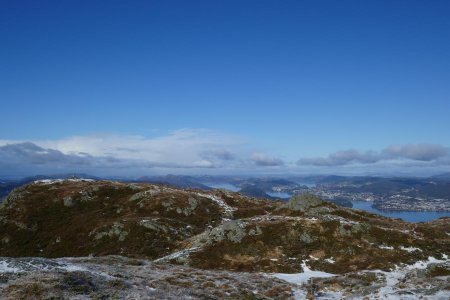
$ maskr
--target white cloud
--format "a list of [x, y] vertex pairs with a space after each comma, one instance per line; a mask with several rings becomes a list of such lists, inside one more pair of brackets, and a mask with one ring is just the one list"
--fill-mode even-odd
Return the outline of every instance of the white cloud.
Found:
[[257, 166], [280, 166], [284, 165], [284, 162], [280, 159], [261, 152], [255, 152], [257, 153], [253, 153], [250, 157], [250, 161]]
[[398, 161], [403, 161], [432, 162], [448, 160], [450, 153], [449, 148], [440, 145], [423, 143], [420, 144], [392, 145], [378, 152], [374, 151], [369, 151], [363, 152], [355, 150], [348, 150], [335, 152], [325, 157], [303, 158], [298, 161], [298, 165], [325, 166], [340, 166], [352, 164], [371, 164], [383, 161], [390, 161], [394, 165]]
[[150, 161], [166, 161], [182, 163], [192, 162], [202, 160], [202, 158], [199, 154], [207, 150], [212, 151], [216, 151], [228, 147], [235, 147], [245, 142], [239, 137], [224, 134], [214, 131], [202, 129], [181, 129], [170, 133], [164, 136], [149, 138], [137, 136], [101, 135], [77, 136], [55, 141], [34, 141], [34, 143], [42, 147], [58, 150], [66, 154], [88, 153], [94, 156], [112, 156], [118, 158], [134, 159]]
[[215, 131], [203, 129], [182, 129], [171, 132], [166, 135], [150, 138], [139, 136], [126, 136], [106, 134], [100, 135], [77, 136], [56, 140], [13, 141], [0, 140], [0, 164], [7, 165], [11, 168], [32, 168], [38, 165], [53, 168], [68, 169], [74, 166], [87, 166], [93, 168], [166, 168], [170, 169], [177, 168], [212, 168], [225, 167], [238, 168], [243, 166], [239, 160], [235, 160], [235, 155], [243, 157], [248, 156], [247, 143], [243, 138]]
[[151, 173], [260, 173], [268, 172], [295, 173], [329, 173], [352, 172], [365, 173], [369, 172], [386, 173], [402, 170], [426, 170], [430, 173], [434, 170], [446, 170], [450, 164], [450, 155], [449, 148], [440, 145], [428, 144], [391, 145], [380, 151], [367, 151], [349, 150], [335, 152], [325, 157], [303, 158], [296, 163], [283, 160], [272, 154], [258, 150], [246, 140], [241, 137], [204, 129], [181, 129], [164, 135], [151, 138], [140, 136], [104, 134], [98, 135], [74, 136], [56, 140], [34, 140], [30, 141], [8, 140], [0, 140], [0, 170], [4, 175], [19, 174], [27, 175], [41, 173], [70, 172], [83, 172], [95, 174], [124, 175], [122, 174], [139, 175]]

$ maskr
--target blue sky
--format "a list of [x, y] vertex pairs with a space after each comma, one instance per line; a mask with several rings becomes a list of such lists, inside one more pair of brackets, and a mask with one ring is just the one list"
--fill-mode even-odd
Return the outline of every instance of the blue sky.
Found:
[[[440, 172], [449, 170], [450, 95], [450, 3], [446, 1], [3, 1], [0, 12], [0, 127], [0, 164], [3, 173], [23, 173], [79, 169], [103, 173], [128, 173], [227, 172], [363, 172], [368, 170], [383, 173], [400, 171], [413, 174]], [[120, 171], [117, 165], [106, 166], [111, 159], [120, 160]], [[57, 150], [60, 161], [47, 155]], [[391, 148], [402, 149], [402, 153], [393, 155]], [[42, 149], [23, 146], [26, 141]], [[119, 152], [131, 145], [135, 148]], [[148, 168], [135, 167], [148, 164]]]

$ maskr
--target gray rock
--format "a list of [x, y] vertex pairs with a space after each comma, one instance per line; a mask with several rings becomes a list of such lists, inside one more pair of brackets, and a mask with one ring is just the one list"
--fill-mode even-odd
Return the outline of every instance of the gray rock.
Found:
[[115, 222], [108, 231], [94, 232], [96, 231], [91, 232], [90, 235], [94, 234], [95, 233], [94, 239], [97, 240], [101, 239], [105, 237], [109, 237], [110, 238], [115, 237], [120, 241], [125, 241], [127, 234], [128, 236], [128, 232], [124, 231], [124, 225], [120, 223], [116, 222]]
[[63, 202], [64, 206], [69, 207], [73, 206], [73, 200], [71, 196], [67, 196], [63, 198]]
[[299, 194], [301, 195], [296, 195], [291, 198], [287, 204], [285, 204], [285, 207], [291, 210], [303, 212], [305, 212], [310, 209], [317, 206], [321, 205], [326, 201], [324, 201], [320, 198], [314, 195], [310, 194]]
[[215, 242], [219, 242], [227, 239], [235, 243], [239, 243], [247, 234], [245, 228], [245, 223], [240, 220], [226, 220], [220, 225], [214, 228], [208, 229], [204, 232], [196, 237], [196, 238], [193, 242], [193, 247], [199, 247], [211, 244]]
[[318, 239], [305, 232], [300, 235], [300, 240], [303, 242], [307, 244], [310, 244], [317, 240]]
[[129, 201], [134, 202], [136, 202], [140, 200], [145, 197], [145, 192], [139, 192], [135, 194], [134, 194], [130, 197]]
[[257, 227], [250, 229], [248, 235], [250, 236], [254, 236], [262, 234], [262, 231], [260, 227], [259, 226], [255, 226]]
[[186, 216], [190, 216], [195, 209], [197, 208], [198, 204], [198, 200], [192, 197], [189, 197], [188, 202], [188, 206], [183, 208], [178, 208], [176, 209], [177, 213], [182, 214], [183, 214]]

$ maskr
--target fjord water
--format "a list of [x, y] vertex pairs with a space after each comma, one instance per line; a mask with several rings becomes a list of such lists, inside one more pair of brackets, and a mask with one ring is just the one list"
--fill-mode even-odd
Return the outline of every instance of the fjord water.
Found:
[[[431, 221], [437, 219], [441, 217], [450, 217], [450, 212], [432, 211], [393, 211], [379, 210], [372, 207], [373, 202], [365, 201], [351, 201], [353, 207], [351, 208], [367, 211], [371, 213], [378, 214], [386, 217], [395, 218], [399, 218], [405, 221], [414, 223], [421, 222], [426, 222]], [[235, 192], [239, 192], [239, 187], [229, 183], [204, 183], [209, 187], [229, 190]], [[267, 194], [273, 197], [277, 197], [287, 199], [291, 197], [291, 195], [287, 193], [281, 192], [267, 192]]]
[[202, 183], [209, 187], [216, 189], [223, 189], [228, 190], [234, 192], [236, 192], [240, 190], [240, 188], [232, 184], [228, 183], [219, 183], [213, 182], [215, 183], [205, 182], [207, 183]]
[[291, 195], [287, 193], [283, 192], [266, 192], [269, 196], [281, 198], [286, 199], [291, 197]]
[[381, 215], [392, 218], [399, 218], [405, 221], [410, 222], [424, 222], [431, 221], [437, 219], [441, 217], [450, 217], [450, 212], [430, 211], [389, 211], [379, 210], [372, 207], [373, 202], [363, 201], [351, 201], [354, 209], [358, 209]]
[[[376, 209], [372, 207], [373, 202], [363, 201], [351, 201], [354, 209], [364, 210], [373, 213], [392, 218], [399, 218], [405, 221], [414, 223], [421, 222], [426, 222], [431, 221], [437, 219], [441, 217], [450, 217], [450, 212], [434, 211], [385, 211]], [[284, 198], [286, 199], [291, 197], [288, 193], [274, 192], [268, 193], [268, 195], [275, 197]]]

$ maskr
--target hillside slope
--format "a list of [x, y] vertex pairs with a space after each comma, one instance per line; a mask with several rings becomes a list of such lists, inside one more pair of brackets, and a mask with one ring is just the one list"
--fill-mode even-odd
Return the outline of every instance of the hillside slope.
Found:
[[187, 265], [207, 269], [293, 273], [302, 271], [301, 262], [307, 261], [313, 269], [340, 274], [352, 271], [372, 269], [388, 269], [399, 263], [412, 263], [431, 257], [442, 258], [445, 254], [450, 255], [450, 219], [441, 219], [432, 223], [413, 224], [336, 206], [313, 196], [304, 195], [293, 198], [289, 203], [251, 198], [235, 193], [218, 190], [208, 191], [169, 188], [161, 185], [120, 183], [107, 181], [61, 180], [52, 181], [46, 180], [33, 183], [19, 188], [10, 193], [0, 209], [0, 256], [30, 256], [49, 257], [121, 255]]

